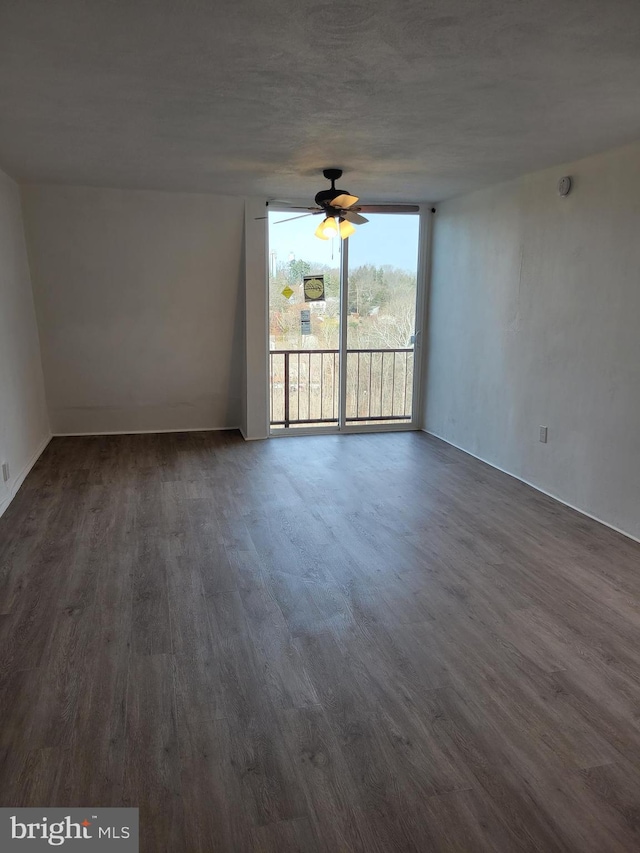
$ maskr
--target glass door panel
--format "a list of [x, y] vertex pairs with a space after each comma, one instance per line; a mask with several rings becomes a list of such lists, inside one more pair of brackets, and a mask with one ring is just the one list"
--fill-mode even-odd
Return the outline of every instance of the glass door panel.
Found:
[[412, 424], [413, 419], [414, 355], [418, 282], [418, 257], [420, 218], [418, 214], [367, 214], [368, 223], [360, 227], [349, 241], [347, 266], [346, 323], [346, 371], [344, 421], [346, 427]]
[[322, 241], [313, 236], [318, 219], [312, 216], [282, 221], [297, 216], [296, 212], [270, 210], [268, 215], [269, 237], [269, 384], [270, 422], [272, 432], [319, 428], [337, 429], [339, 425], [340, 401], [340, 284], [341, 240]]

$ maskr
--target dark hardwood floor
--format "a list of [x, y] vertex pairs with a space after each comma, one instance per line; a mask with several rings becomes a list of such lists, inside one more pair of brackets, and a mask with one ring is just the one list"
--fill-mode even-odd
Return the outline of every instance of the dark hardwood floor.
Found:
[[246, 443], [235, 433], [53, 439], [0, 523], [0, 806], [140, 806], [143, 853], [414, 851], [567, 851], [603, 853], [640, 850], [640, 546], [433, 438], [417, 433], [302, 438]]

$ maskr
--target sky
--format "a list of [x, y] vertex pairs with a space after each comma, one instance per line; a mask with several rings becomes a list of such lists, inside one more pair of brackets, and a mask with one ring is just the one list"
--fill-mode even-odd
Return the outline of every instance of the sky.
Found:
[[[356, 232], [349, 240], [349, 266], [353, 267], [368, 263], [377, 266], [388, 264], [415, 273], [417, 266], [419, 215], [368, 214], [368, 224], [356, 226]], [[321, 219], [320, 215], [307, 217], [280, 224], [274, 223], [298, 214], [294, 212], [269, 211], [269, 253], [276, 253], [278, 263], [287, 262], [293, 254], [297, 259], [337, 266], [339, 261], [339, 240], [323, 241], [314, 236], [314, 232]]]

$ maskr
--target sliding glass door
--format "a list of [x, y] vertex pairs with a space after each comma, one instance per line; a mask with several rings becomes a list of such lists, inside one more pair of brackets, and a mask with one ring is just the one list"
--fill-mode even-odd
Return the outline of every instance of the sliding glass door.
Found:
[[269, 211], [269, 379], [270, 422], [272, 434], [344, 430], [405, 429], [415, 426], [415, 409], [417, 317], [421, 300], [419, 268], [420, 214], [370, 214], [368, 224], [360, 226], [349, 240], [321, 241], [314, 237], [315, 217], [288, 220], [287, 211]]

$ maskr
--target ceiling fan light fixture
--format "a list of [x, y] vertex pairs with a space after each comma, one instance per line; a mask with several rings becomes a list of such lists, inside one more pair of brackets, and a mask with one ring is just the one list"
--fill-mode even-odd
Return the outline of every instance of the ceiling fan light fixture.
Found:
[[327, 217], [320, 226], [322, 235], [326, 239], [332, 238], [338, 235], [339, 231], [338, 224], [335, 217]]
[[345, 220], [340, 221], [339, 230], [340, 238], [345, 239], [352, 235], [356, 230], [353, 224]]
[[323, 220], [318, 226], [315, 231], [315, 236], [322, 240], [327, 240], [330, 238], [324, 234], [324, 225], [326, 220]]

